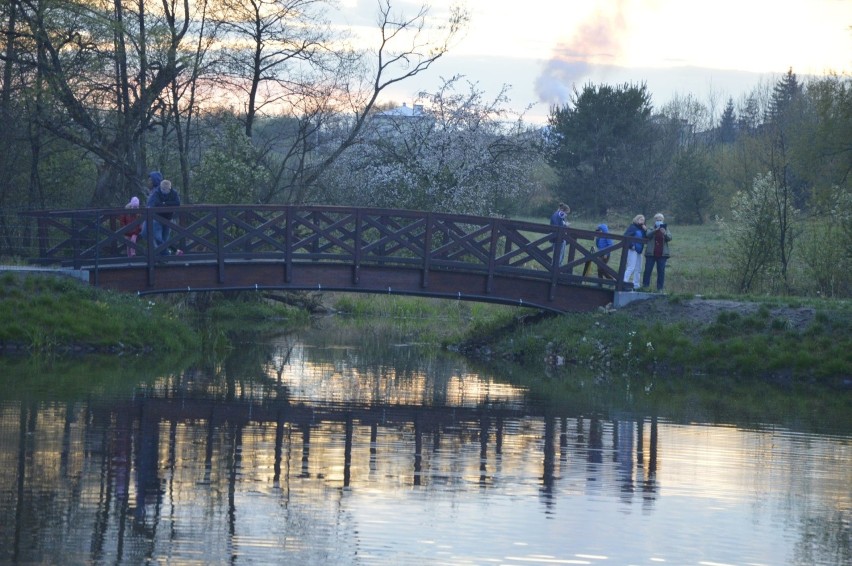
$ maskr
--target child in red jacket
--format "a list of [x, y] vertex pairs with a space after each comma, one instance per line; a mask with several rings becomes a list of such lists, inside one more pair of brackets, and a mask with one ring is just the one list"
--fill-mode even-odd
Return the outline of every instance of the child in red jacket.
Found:
[[[127, 250], [127, 257], [134, 257], [136, 254], [136, 250], [134, 246], [141, 231], [141, 222], [124, 234], [125, 238], [129, 240], [130, 244], [126, 246]], [[130, 224], [140, 216], [137, 214], [128, 212], [120, 216], [120, 223], [122, 227], [126, 226]], [[135, 196], [126, 204], [125, 209], [136, 209], [138, 210], [140, 203], [139, 199]]]

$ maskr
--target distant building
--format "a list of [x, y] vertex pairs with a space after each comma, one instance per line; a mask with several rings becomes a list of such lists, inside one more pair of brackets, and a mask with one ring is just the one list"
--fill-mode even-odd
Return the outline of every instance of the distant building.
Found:
[[407, 103], [403, 102], [402, 106], [379, 112], [374, 115], [374, 119], [387, 119], [410, 118], [418, 118], [427, 116], [422, 104], [415, 104], [410, 108]]
[[424, 124], [430, 124], [434, 118], [424, 109], [422, 104], [415, 104], [409, 107], [405, 102], [401, 106], [378, 112], [373, 115], [371, 121], [371, 130], [380, 136], [403, 135], [407, 134]]

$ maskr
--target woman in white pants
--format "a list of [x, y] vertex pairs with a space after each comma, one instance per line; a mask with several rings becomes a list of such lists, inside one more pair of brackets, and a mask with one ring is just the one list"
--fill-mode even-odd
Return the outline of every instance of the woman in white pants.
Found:
[[[624, 282], [630, 282], [632, 278], [633, 290], [639, 289], [640, 285], [641, 261], [644, 245], [641, 241], [636, 243], [631, 243], [628, 251], [625, 274], [624, 275]], [[645, 219], [644, 215], [640, 214], [635, 216], [632, 223], [625, 232], [624, 235], [645, 239]]]

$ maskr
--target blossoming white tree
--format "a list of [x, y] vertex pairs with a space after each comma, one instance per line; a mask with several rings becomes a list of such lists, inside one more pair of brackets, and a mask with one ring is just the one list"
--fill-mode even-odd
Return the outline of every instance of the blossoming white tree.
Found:
[[506, 213], [535, 188], [534, 171], [542, 162], [539, 132], [523, 125], [521, 118], [503, 107], [508, 100], [506, 87], [493, 100], [487, 100], [475, 84], [469, 84], [466, 93], [457, 89], [462, 77], [448, 79], [435, 94], [422, 94], [415, 105], [420, 112], [400, 115], [388, 114], [374, 116], [359, 139], [323, 178], [326, 201], [348, 204], [479, 214]]

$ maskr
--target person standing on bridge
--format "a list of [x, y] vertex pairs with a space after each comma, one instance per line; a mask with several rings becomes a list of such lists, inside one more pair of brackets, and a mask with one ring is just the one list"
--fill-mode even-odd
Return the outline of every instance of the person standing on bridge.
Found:
[[[550, 219], [550, 226], [567, 227], [571, 225], [566, 218], [570, 212], [570, 207], [564, 203], [560, 203], [557, 209], [552, 215]], [[558, 254], [558, 266], [562, 265], [564, 257], [566, 242], [557, 236], [554, 236], [554, 255]]]
[[[148, 207], [147, 202], [155, 191], [159, 189], [163, 176], [159, 171], [152, 171], [149, 175], [147, 183], [148, 185], [148, 199], [146, 199], [146, 205]], [[147, 238], [149, 227], [147, 222], [143, 223], [143, 224], [140, 236], [144, 239]], [[154, 233], [156, 244], [156, 233]]]
[[160, 188], [160, 185], [163, 179], [162, 173], [158, 171], [153, 171], [149, 173], [148, 182], [148, 194], [149, 200], [152, 193]]
[[[139, 216], [138, 212], [140, 201], [135, 195], [124, 207], [129, 211], [121, 215], [120, 220], [121, 227], [127, 226], [136, 220]], [[141, 225], [138, 224], [123, 234], [129, 243], [126, 247], [127, 257], [134, 257], [136, 253], [135, 245], [142, 228]]]
[[651, 275], [655, 265], [657, 270], [656, 286], [657, 292], [662, 292], [664, 287], [665, 273], [666, 262], [670, 255], [668, 243], [672, 240], [672, 236], [668, 228], [662, 213], [657, 213], [654, 217], [655, 222], [653, 227], [646, 230], [645, 235], [648, 240], [645, 252], [645, 265], [643, 279], [643, 287], [647, 288], [650, 287]]
[[[178, 192], [172, 188], [172, 182], [166, 179], [162, 179], [161, 173], [155, 171], [151, 173], [150, 177], [152, 184], [152, 190], [147, 201], [148, 208], [165, 207], [177, 207], [181, 204]], [[170, 233], [170, 228], [167, 224], [154, 220], [153, 223], [153, 234], [155, 246], [159, 246], [168, 240]], [[159, 215], [166, 220], [171, 220], [173, 216], [173, 212], [164, 212]], [[170, 251], [167, 247], [162, 253], [164, 255], [169, 255]]]
[[[641, 255], [644, 247], [643, 242], [631, 242], [628, 246], [627, 259], [624, 280], [625, 283], [633, 281], [633, 290], [638, 290], [640, 286]], [[640, 214], [635, 216], [632, 223], [624, 233], [624, 236], [628, 236], [636, 238], [642, 238], [644, 241], [646, 228], [644, 215]]]
[[[607, 224], [601, 223], [596, 228], [596, 233], [601, 234], [594, 239], [594, 245], [590, 248], [592, 253], [611, 247], [613, 244], [612, 240], [608, 237], [609, 230]], [[585, 264], [582, 276], [587, 277], [590, 275], [593, 261], [588, 259]], [[599, 256], [599, 260], [607, 264], [611, 255], [609, 254]], [[597, 269], [598, 278], [603, 279], [605, 275], [602, 270], [599, 263]]]
[[[600, 236], [595, 239], [595, 245], [597, 246], [597, 250], [606, 250], [614, 245], [613, 241], [608, 237], [609, 231], [607, 224], [602, 223], [597, 226], [596, 231], [601, 234]], [[612, 279], [610, 275], [604, 273], [599, 265], [597, 271], [599, 279], [607, 278]], [[601, 256], [601, 260], [606, 264], [608, 264], [611, 255], [608, 253]]]

